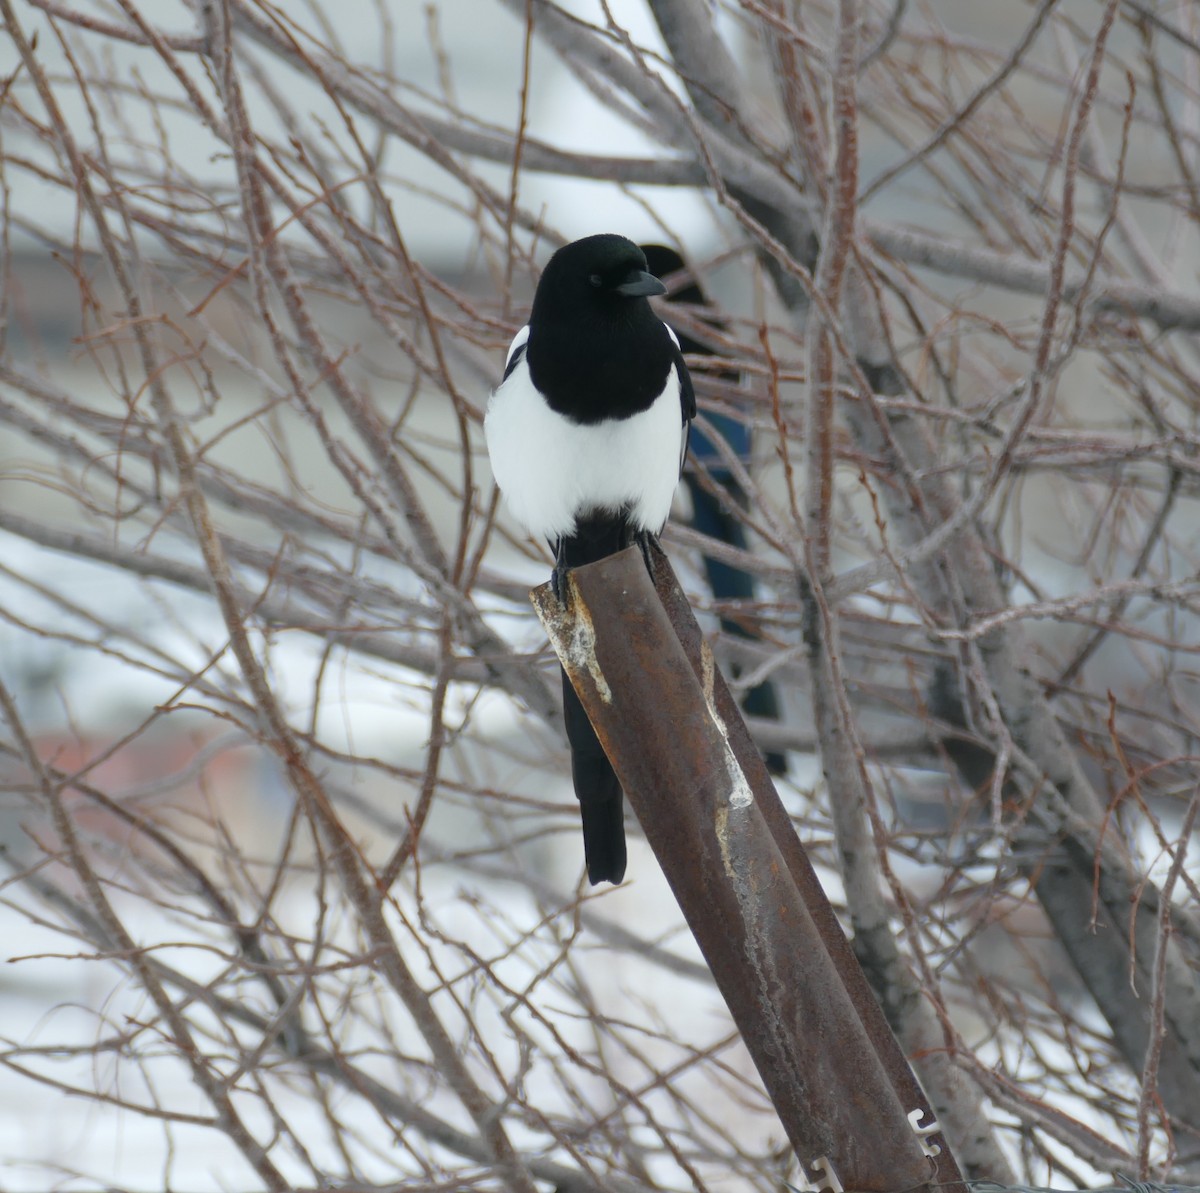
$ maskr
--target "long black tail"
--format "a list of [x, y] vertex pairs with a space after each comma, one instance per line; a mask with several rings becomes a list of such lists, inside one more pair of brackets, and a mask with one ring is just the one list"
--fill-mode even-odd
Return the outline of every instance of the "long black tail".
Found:
[[[626, 869], [626, 849], [623, 813], [623, 793], [617, 777], [567, 676], [562, 673], [565, 727], [571, 752], [574, 789], [580, 803], [586, 864], [590, 884], [604, 882], [621, 883]], [[572, 568], [596, 561], [622, 550], [633, 541], [633, 533], [624, 518], [605, 515], [579, 521], [574, 535], [559, 542], [558, 566]]]
[[626, 869], [626, 849], [623, 819], [623, 791], [583, 708], [565, 673], [562, 678], [565, 724], [571, 752], [573, 782], [581, 811], [585, 857], [589, 880], [592, 886], [604, 881], [620, 883]]

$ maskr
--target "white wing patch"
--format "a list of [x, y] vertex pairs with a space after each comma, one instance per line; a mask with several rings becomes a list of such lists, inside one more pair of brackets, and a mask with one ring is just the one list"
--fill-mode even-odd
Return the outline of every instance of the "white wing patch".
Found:
[[512, 359], [517, 350], [528, 341], [530, 330], [529, 325], [524, 325], [515, 335], [507, 351], [505, 361], [505, 370], [506, 372]]

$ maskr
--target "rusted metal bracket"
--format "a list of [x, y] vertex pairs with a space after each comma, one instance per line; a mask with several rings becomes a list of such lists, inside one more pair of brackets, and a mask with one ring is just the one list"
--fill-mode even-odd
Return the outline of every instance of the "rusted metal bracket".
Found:
[[[821, 1156], [806, 1166], [802, 1164], [801, 1169], [803, 1176], [802, 1182], [799, 1186], [789, 1184], [788, 1187], [798, 1193], [844, 1193], [844, 1187], [827, 1157]], [[812, 1172], [805, 1171], [811, 1167]]]
[[907, 1116], [913, 1131], [917, 1137], [924, 1153], [927, 1157], [934, 1158], [941, 1154], [942, 1149], [939, 1145], [928, 1142], [931, 1136], [940, 1132], [940, 1123], [935, 1119], [922, 1126], [922, 1119], [926, 1112], [920, 1107], [909, 1112]]
[[653, 582], [640, 552], [632, 549], [569, 573], [565, 608], [546, 584], [530, 594], [552, 644], [587, 710], [764, 1082], [798, 1158], [807, 1188], [881, 1193], [962, 1179], [948, 1148], [929, 1145], [934, 1116], [861, 972], [664, 554], [651, 550]]

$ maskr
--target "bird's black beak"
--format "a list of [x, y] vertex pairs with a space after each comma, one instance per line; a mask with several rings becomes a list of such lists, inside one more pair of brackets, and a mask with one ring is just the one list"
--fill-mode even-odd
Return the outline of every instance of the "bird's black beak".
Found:
[[661, 295], [666, 293], [666, 288], [660, 280], [649, 273], [641, 270], [633, 270], [622, 283], [614, 288], [616, 293], [626, 297], [647, 297]]

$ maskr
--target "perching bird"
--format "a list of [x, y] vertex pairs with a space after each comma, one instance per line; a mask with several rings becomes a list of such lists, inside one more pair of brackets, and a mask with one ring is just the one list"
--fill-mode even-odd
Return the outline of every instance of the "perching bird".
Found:
[[[696, 406], [690, 378], [674, 334], [655, 314], [646, 298], [665, 293], [636, 244], [619, 235], [605, 234], [580, 239], [559, 249], [547, 263], [536, 290], [528, 325], [518, 332], [509, 349], [503, 380], [490, 399], [484, 429], [494, 476], [514, 517], [530, 535], [547, 539], [555, 550], [557, 584], [563, 570], [594, 562], [659, 532], [667, 520]], [[571, 751], [574, 787], [581, 807], [586, 865], [591, 884], [622, 881], [626, 864], [622, 790], [569, 680], [563, 675], [564, 718]]]
[[[692, 503], [692, 524], [697, 531], [746, 551], [749, 545], [743, 521], [737, 515], [735, 507], [746, 507], [747, 498], [713, 442], [701, 431], [693, 430], [690, 445], [692, 461], [704, 464], [708, 477], [719, 485], [727, 497], [715, 495], [696, 469], [684, 478]], [[749, 573], [706, 555], [702, 561], [713, 596], [719, 602], [751, 602], [754, 596], [754, 580]], [[707, 418], [729, 451], [746, 461], [750, 454], [750, 433], [747, 423], [729, 415], [712, 413]], [[766, 681], [747, 691], [741, 705], [746, 713], [776, 722], [780, 719], [778, 696], [773, 685]], [[661, 279], [685, 270], [685, 262], [675, 249], [660, 244], [642, 244], [650, 272]], [[700, 308], [708, 306], [707, 298], [695, 280], [668, 295], [666, 304], [678, 303]], [[715, 355], [710, 347], [679, 329], [676, 334], [683, 352], [688, 356]], [[742, 620], [722, 617], [721, 626], [724, 633], [743, 638], [756, 637]], [[787, 771], [786, 755], [769, 751], [763, 756], [771, 773], [782, 776]], [[722, 372], [721, 379], [736, 382], [736, 373]], [[721, 325], [706, 319], [718, 331]]]

